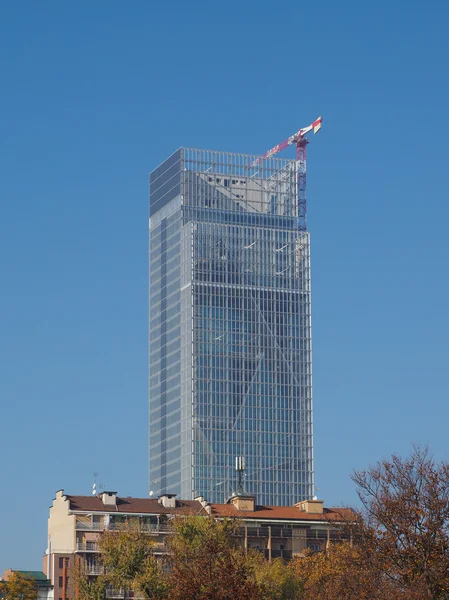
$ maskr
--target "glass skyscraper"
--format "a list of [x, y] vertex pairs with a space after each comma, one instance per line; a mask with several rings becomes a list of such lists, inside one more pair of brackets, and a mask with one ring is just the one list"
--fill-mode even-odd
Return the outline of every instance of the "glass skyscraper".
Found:
[[203, 495], [209, 502], [221, 502], [239, 487], [234, 458], [245, 457], [244, 492], [255, 495], [258, 503], [269, 505], [289, 505], [314, 496], [311, 342], [310, 254], [309, 233], [299, 226], [296, 161], [272, 157], [255, 166], [255, 156], [181, 148], [150, 174], [149, 267], [150, 272], [149, 433], [149, 488], [154, 494], [175, 493], [184, 500]]

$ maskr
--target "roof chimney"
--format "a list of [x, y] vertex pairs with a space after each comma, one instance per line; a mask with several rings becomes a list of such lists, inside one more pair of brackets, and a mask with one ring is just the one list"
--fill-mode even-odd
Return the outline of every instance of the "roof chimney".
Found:
[[311, 499], [313, 500], [305, 500], [295, 504], [295, 507], [299, 508], [300, 511], [306, 512], [310, 514], [323, 514], [323, 500]]
[[158, 497], [158, 503], [162, 505], [165, 508], [176, 508], [176, 494], [171, 494], [167, 493], [162, 495]]
[[103, 493], [102, 491], [101, 497], [103, 504], [109, 506], [116, 506], [117, 504], [117, 492], [108, 491], [104, 491]]
[[255, 512], [255, 497], [247, 495], [233, 495], [228, 501], [228, 503], [232, 504], [237, 510], [242, 511]]
[[211, 507], [209, 502], [207, 502], [203, 496], [199, 496], [194, 499], [198, 502], [199, 502], [209, 515], [210, 513], [211, 515]]

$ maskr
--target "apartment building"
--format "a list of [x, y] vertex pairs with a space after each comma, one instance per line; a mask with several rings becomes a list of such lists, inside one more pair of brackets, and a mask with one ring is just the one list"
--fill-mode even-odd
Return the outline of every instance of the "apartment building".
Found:
[[[119, 497], [116, 492], [104, 492], [94, 496], [77, 496], [65, 494], [63, 490], [58, 490], [52, 504], [48, 521], [48, 547], [44, 559], [44, 571], [54, 588], [54, 600], [67, 600], [75, 595], [72, 574], [76, 563], [83, 564], [90, 575], [95, 576], [101, 573], [102, 567], [99, 558], [98, 539], [105, 530], [119, 529], [124, 523], [137, 520], [144, 531], [151, 535], [156, 553], [164, 554], [165, 550], [165, 540], [171, 532], [170, 521], [174, 516], [191, 515], [211, 516], [217, 519], [230, 518], [239, 520], [239, 540], [243, 547], [260, 550], [268, 560], [280, 557], [287, 560], [302, 554], [306, 548], [316, 551], [324, 551], [329, 543], [341, 541], [343, 534], [341, 525], [348, 515], [347, 509], [325, 508], [320, 500], [307, 500], [292, 506], [281, 507], [257, 505], [254, 497], [247, 495], [236, 495], [225, 504], [210, 504], [202, 497], [192, 500], [179, 500], [172, 494], [165, 494], [157, 499], [143, 498]], [[115, 597], [112, 589], [107, 596]]]

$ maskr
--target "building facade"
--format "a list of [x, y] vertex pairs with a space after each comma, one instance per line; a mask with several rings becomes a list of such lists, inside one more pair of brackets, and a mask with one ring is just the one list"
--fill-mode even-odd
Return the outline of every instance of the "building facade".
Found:
[[[305, 550], [324, 551], [330, 543], [340, 543], [347, 535], [341, 525], [350, 518], [352, 513], [346, 509], [324, 508], [322, 500], [302, 501], [294, 506], [279, 507], [258, 505], [255, 498], [250, 496], [234, 496], [225, 504], [213, 504], [200, 497], [194, 500], [179, 500], [169, 493], [157, 499], [120, 497], [114, 492], [104, 492], [96, 496], [78, 496], [65, 494], [63, 490], [59, 490], [51, 506], [48, 524], [48, 548], [44, 558], [44, 572], [54, 590], [54, 599], [69, 600], [76, 597], [76, 586], [74, 580], [75, 567], [82, 565], [88, 576], [95, 577], [103, 573], [98, 541], [104, 531], [117, 530], [129, 523], [138, 523], [141, 530], [151, 536], [155, 554], [163, 555], [166, 551], [166, 540], [173, 530], [170, 524], [172, 517], [194, 515], [218, 519], [235, 519], [240, 522], [237, 532], [239, 543], [243, 548], [258, 550], [269, 560], [276, 558], [290, 559], [301, 556]], [[106, 598], [123, 598], [123, 592], [110, 588], [106, 589]]]
[[256, 157], [181, 148], [150, 174], [149, 265], [150, 293], [149, 339], [149, 491], [157, 495], [172, 492], [183, 498], [205, 497], [218, 503], [238, 490], [235, 457], [244, 457], [243, 490], [254, 495], [264, 504], [289, 506], [314, 496], [311, 341], [310, 258], [309, 233], [299, 226], [296, 161], [270, 158], [255, 166]]

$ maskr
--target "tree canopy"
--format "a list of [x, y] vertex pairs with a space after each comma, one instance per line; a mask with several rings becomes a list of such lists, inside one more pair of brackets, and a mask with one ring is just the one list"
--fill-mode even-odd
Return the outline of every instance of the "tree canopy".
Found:
[[437, 600], [449, 598], [449, 465], [444, 462], [436, 463], [427, 448], [414, 447], [413, 452], [406, 460], [394, 454], [390, 460], [380, 461], [365, 471], [354, 472], [353, 476], [363, 508], [360, 514], [360, 525], [358, 531], [358, 543], [371, 569], [396, 584], [398, 588], [417, 594], [421, 600]]
[[26, 576], [21, 573], [15, 572], [13, 571], [7, 581], [1, 582], [0, 589], [0, 595], [7, 600], [36, 600], [38, 596], [38, 590], [34, 579]]
[[[105, 532], [100, 542], [101, 558], [105, 573], [95, 580], [82, 573], [78, 584], [79, 600], [102, 600], [106, 586], [123, 590], [126, 598], [132, 590], [135, 596], [155, 600], [449, 600], [449, 464], [435, 462], [427, 449], [415, 448], [406, 460], [395, 455], [353, 475], [362, 506], [347, 525], [346, 542], [329, 544], [324, 552], [313, 553], [307, 550], [287, 564], [279, 558], [269, 562], [257, 551], [243, 549], [238, 542], [238, 521], [219, 520], [206, 516], [182, 516], [171, 520], [172, 533], [167, 535], [164, 553], [156, 555], [151, 536], [141, 530], [138, 522], [125, 524], [121, 530]], [[18, 594], [10, 596], [12, 600], [19, 600]], [[32, 596], [24, 600], [36, 600]]]

